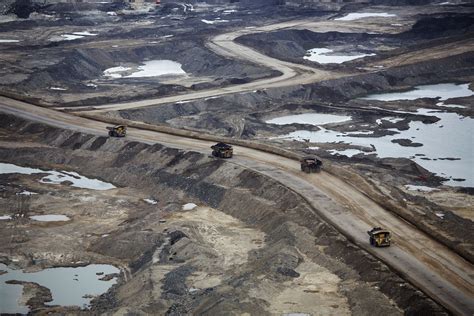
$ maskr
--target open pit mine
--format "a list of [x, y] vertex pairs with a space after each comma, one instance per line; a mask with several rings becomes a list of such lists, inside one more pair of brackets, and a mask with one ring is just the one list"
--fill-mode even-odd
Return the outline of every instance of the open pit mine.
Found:
[[0, 315], [259, 315], [299, 316], [352, 315], [474, 315], [474, 6], [472, 1], [456, 0], [84, 0], [1, 0], [0, 5]]

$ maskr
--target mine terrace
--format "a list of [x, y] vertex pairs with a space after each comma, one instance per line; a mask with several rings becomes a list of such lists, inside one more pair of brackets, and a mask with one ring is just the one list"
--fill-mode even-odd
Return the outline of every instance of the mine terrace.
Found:
[[474, 177], [474, 4], [460, 0], [366, 0], [362, 1], [276, 0], [136, 1], [120, 0], [2, 0], [0, 10], [0, 314], [113, 315], [473, 315], [474, 311], [474, 201], [473, 197]]

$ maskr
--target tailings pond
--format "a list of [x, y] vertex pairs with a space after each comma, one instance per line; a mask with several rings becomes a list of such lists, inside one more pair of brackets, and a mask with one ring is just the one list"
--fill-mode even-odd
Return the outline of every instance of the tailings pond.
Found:
[[31, 175], [32, 174], [48, 174], [39, 181], [43, 183], [59, 184], [67, 181], [71, 186], [81, 188], [97, 190], [107, 190], [115, 188], [115, 186], [109, 183], [104, 182], [96, 179], [90, 179], [79, 174], [75, 172], [65, 171], [46, 170], [24, 167], [23, 167], [8, 163], [0, 163], [0, 174], [9, 174], [14, 173]]
[[5, 271], [6, 273], [0, 275], [0, 313], [26, 313], [29, 311], [28, 307], [20, 304], [19, 300], [21, 296], [23, 286], [19, 284], [8, 284], [7, 281], [19, 281], [36, 283], [44, 287], [48, 288], [51, 292], [53, 300], [46, 305], [75, 306], [86, 308], [89, 306], [92, 296], [96, 296], [104, 293], [113, 285], [117, 282], [116, 276], [108, 280], [99, 280], [106, 275], [120, 273], [119, 269], [110, 265], [105, 265], [93, 264], [82, 267], [64, 267], [52, 268], [29, 273], [14, 269], [0, 263], [0, 271]]
[[[448, 179], [444, 184], [456, 186], [474, 187], [474, 171], [472, 167], [474, 163], [474, 120], [469, 117], [465, 117], [455, 113], [438, 110], [421, 108], [416, 112], [392, 111], [396, 113], [407, 113], [439, 117], [440, 121], [430, 124], [425, 124], [419, 121], [410, 121], [408, 130], [388, 129], [397, 134], [380, 137], [370, 137], [371, 132], [339, 132], [322, 127], [319, 131], [298, 130], [282, 137], [286, 139], [301, 140], [308, 140], [313, 143], [342, 143], [355, 146], [371, 147], [378, 157], [399, 157], [410, 158], [428, 170]], [[451, 98], [472, 96], [474, 92], [469, 89], [467, 84], [441, 84], [435, 85], [419, 86], [412, 90], [405, 92], [370, 95], [362, 99], [369, 100], [389, 101], [402, 100], [414, 100], [420, 98], [437, 98], [442, 101]], [[417, 144], [420, 147], [404, 146], [392, 141], [402, 140], [403, 138]], [[289, 117], [268, 121], [268, 123], [275, 123], [282, 120], [287, 124], [300, 122]], [[390, 116], [379, 120], [389, 120], [393, 121], [398, 119]], [[345, 151], [332, 151], [333, 154], [345, 154]], [[349, 153], [350, 157], [359, 153], [353, 150]], [[441, 102], [437, 105], [441, 106], [445, 103]], [[326, 123], [317, 123], [321, 125]]]

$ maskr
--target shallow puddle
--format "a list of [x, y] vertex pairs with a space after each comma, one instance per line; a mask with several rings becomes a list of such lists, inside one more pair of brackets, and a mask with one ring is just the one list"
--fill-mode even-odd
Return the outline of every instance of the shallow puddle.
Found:
[[440, 98], [440, 100], [446, 100], [450, 98], [466, 97], [474, 95], [474, 92], [469, 89], [469, 84], [462, 84], [446, 83], [448, 84], [425, 85], [417, 86], [412, 90], [403, 92], [376, 94], [369, 95], [360, 99], [367, 100], [389, 101], [406, 100], [413, 100], [421, 98]]
[[22, 291], [22, 286], [14, 284], [7, 284], [6, 281], [13, 280], [28, 282], [34, 282], [51, 290], [53, 301], [46, 304], [48, 305], [75, 306], [86, 307], [90, 304], [91, 298], [86, 298], [83, 296], [96, 296], [104, 293], [113, 285], [118, 281], [115, 277], [107, 281], [98, 280], [106, 274], [120, 273], [119, 269], [110, 265], [106, 265], [94, 264], [83, 267], [68, 267], [52, 268], [30, 273], [26, 273], [21, 270], [12, 269], [5, 265], [0, 263], [0, 269], [8, 273], [0, 275], [0, 296], [2, 304], [0, 304], [0, 313], [28, 313], [28, 307], [19, 305], [18, 300], [20, 299]]

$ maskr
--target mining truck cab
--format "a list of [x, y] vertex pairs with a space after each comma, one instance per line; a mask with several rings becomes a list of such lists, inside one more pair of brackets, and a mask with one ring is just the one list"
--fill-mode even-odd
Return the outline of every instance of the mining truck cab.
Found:
[[369, 239], [371, 245], [377, 247], [386, 247], [390, 246], [391, 240], [391, 233], [387, 230], [383, 229], [379, 227], [375, 227], [371, 229], [373, 230], [368, 231]]
[[233, 150], [232, 146], [221, 142], [211, 146], [212, 151], [212, 155], [219, 158], [231, 158], [233, 155]]
[[111, 127], [107, 127], [107, 130], [109, 130], [108, 135], [111, 137], [125, 137], [126, 135], [126, 133], [127, 127], [123, 125], [118, 125]]
[[303, 157], [300, 162], [301, 162], [301, 170], [307, 173], [315, 173], [320, 171], [322, 166], [322, 161], [312, 156], [306, 156], [308, 157]]

